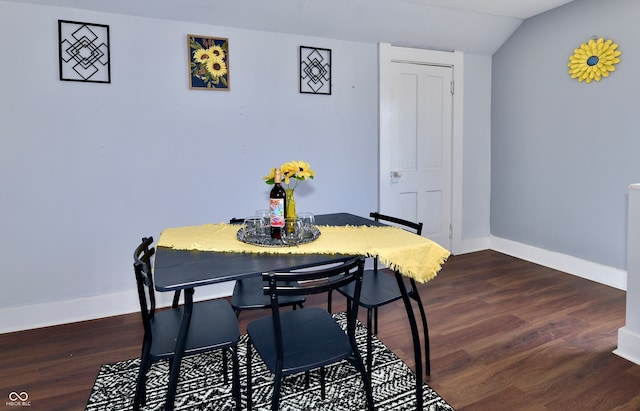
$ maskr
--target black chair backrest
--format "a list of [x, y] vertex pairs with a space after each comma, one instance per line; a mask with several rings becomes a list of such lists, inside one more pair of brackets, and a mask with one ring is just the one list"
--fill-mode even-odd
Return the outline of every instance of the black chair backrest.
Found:
[[347, 330], [350, 338], [355, 342], [355, 321], [357, 317], [365, 259], [361, 257], [356, 257], [338, 265], [329, 268], [281, 273], [271, 272], [262, 274], [263, 280], [268, 282], [268, 286], [264, 286], [264, 293], [271, 296], [272, 302], [271, 306], [276, 338], [276, 352], [279, 358], [283, 357], [282, 331], [280, 320], [280, 306], [278, 302], [278, 296], [288, 296], [318, 294], [341, 287], [355, 281], [355, 289], [352, 303], [347, 316], [348, 320]]
[[413, 230], [417, 235], [421, 235], [423, 224], [422, 222], [417, 223], [407, 220], [402, 219], [395, 217], [381, 214], [377, 212], [371, 212], [370, 217], [377, 221], [381, 221], [379, 220], [390, 222], [402, 226], [405, 230], [409, 231]]
[[151, 336], [150, 324], [155, 312], [156, 305], [151, 264], [151, 257], [155, 254], [155, 250], [151, 245], [153, 242], [153, 237], [145, 237], [136, 249], [134, 253], [134, 270], [135, 274], [143, 324], [145, 332], [145, 336]]
[[[385, 221], [393, 223], [408, 231], [411, 231], [418, 235], [421, 235], [423, 224], [422, 222], [417, 223], [407, 220], [399, 218], [378, 213], [379, 212], [371, 212], [370, 217], [377, 221]], [[374, 260], [374, 270], [377, 271], [378, 267], [378, 261], [376, 257]]]

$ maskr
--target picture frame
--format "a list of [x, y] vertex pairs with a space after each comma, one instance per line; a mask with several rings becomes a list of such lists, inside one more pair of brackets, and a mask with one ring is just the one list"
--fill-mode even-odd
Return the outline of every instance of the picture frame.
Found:
[[299, 59], [300, 57], [300, 93], [315, 94], [320, 94], [331, 95], [332, 91], [331, 82], [331, 49], [314, 47], [300, 46]]
[[108, 25], [88, 23], [64, 20], [58, 20], [59, 48], [59, 65], [60, 81], [71, 81], [105, 83], [111, 83], [110, 60], [110, 42]]
[[230, 91], [229, 42], [228, 38], [202, 36], [189, 34], [187, 37], [188, 55], [189, 71], [189, 88], [193, 90], [207, 90]]

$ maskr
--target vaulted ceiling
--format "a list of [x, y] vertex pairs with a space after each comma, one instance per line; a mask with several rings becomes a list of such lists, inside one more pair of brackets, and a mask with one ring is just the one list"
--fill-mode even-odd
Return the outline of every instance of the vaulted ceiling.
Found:
[[19, 2], [90, 10], [112, 13], [182, 21], [240, 28], [372, 43], [385, 42], [395, 45], [440, 50], [459, 50], [477, 54], [492, 55], [525, 19], [563, 5], [575, 0], [229, 0], [9, 0]]

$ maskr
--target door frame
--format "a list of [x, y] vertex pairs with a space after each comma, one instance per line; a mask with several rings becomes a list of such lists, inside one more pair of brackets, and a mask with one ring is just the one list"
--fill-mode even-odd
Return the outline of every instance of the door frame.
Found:
[[[391, 63], [409, 63], [451, 67], [454, 91], [453, 96], [452, 129], [451, 212], [451, 224], [450, 228], [451, 242], [451, 252], [454, 254], [461, 249], [462, 213], [463, 151], [463, 114], [464, 92], [463, 71], [464, 55], [461, 51], [446, 52], [393, 46], [388, 43], [379, 43], [379, 133], [388, 128], [390, 121], [388, 114], [389, 110], [390, 81], [384, 81], [390, 78], [389, 72]], [[382, 176], [380, 159], [382, 147], [382, 140], [379, 136], [378, 181], [378, 196], [380, 196], [380, 185], [389, 181], [387, 176]], [[380, 204], [380, 198], [378, 198], [378, 209]]]

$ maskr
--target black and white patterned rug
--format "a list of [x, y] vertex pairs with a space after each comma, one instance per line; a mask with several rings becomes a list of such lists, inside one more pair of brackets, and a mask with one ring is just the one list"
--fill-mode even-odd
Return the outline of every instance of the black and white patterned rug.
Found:
[[[358, 372], [347, 361], [326, 368], [326, 395], [324, 401], [320, 395], [319, 372], [311, 372], [309, 387], [305, 388], [304, 374], [291, 376], [285, 379], [281, 391], [280, 409], [289, 411], [308, 410], [349, 411], [365, 409], [365, 398], [363, 386]], [[222, 375], [222, 358], [220, 352], [185, 357], [181, 363], [181, 376], [177, 389], [175, 410], [234, 410], [234, 403], [231, 391], [231, 381], [225, 385]], [[374, 337], [373, 350], [372, 390], [377, 410], [402, 411], [415, 410], [415, 373], [379, 340]], [[97, 377], [85, 411], [110, 410], [131, 410], [135, 389], [135, 383], [139, 367], [139, 359], [132, 359], [102, 366]], [[147, 404], [144, 410], [163, 410], [169, 375], [168, 361], [153, 363], [147, 379]], [[273, 388], [273, 378], [255, 352], [252, 357], [253, 361], [253, 401], [255, 410], [269, 410]], [[453, 411], [452, 407], [425, 383], [424, 388], [424, 410], [435, 411]], [[246, 335], [242, 335], [238, 348], [240, 363], [242, 399], [242, 408], [246, 410]], [[366, 352], [366, 329], [359, 323], [357, 334], [357, 341], [362, 353]], [[345, 323], [345, 313], [337, 313], [336, 318], [343, 327]]]

